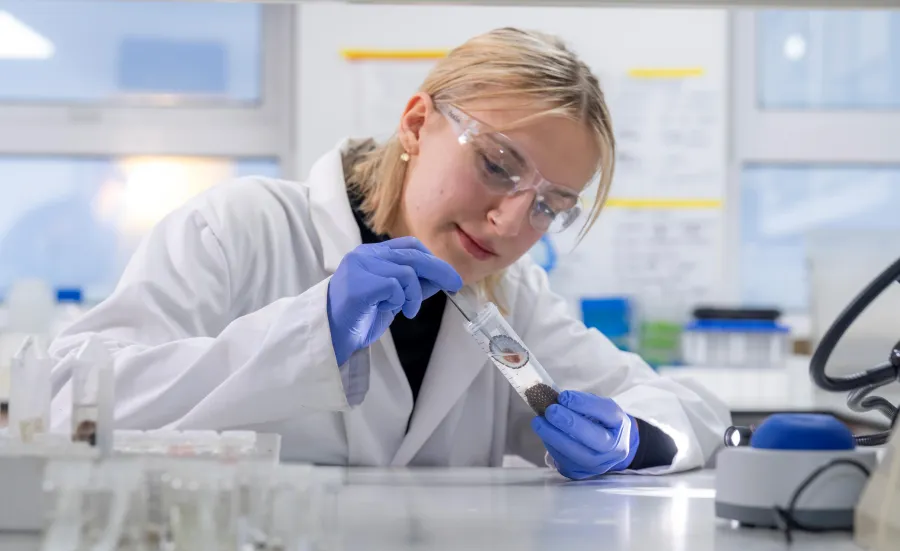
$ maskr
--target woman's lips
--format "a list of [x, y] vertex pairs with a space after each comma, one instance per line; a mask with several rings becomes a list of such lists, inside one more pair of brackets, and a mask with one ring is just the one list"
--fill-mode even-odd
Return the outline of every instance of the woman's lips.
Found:
[[459, 240], [463, 248], [471, 255], [478, 260], [487, 260], [498, 255], [486, 245], [477, 241], [460, 228], [457, 225], [456, 229]]

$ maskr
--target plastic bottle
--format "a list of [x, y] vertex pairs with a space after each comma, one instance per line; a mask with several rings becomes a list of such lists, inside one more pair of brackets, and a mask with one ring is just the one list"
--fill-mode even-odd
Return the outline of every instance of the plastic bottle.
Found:
[[53, 321], [50, 330], [50, 336], [53, 338], [69, 325], [79, 318], [84, 312], [82, 291], [78, 288], [60, 288], [56, 290], [56, 306]]
[[10, 286], [6, 304], [6, 328], [0, 335], [0, 400], [8, 401], [10, 368], [12, 357], [21, 348], [28, 335], [47, 342], [56, 307], [55, 295], [50, 287], [41, 280], [29, 279], [16, 281]]
[[652, 287], [642, 294], [640, 304], [641, 318], [640, 325], [638, 351], [642, 358], [653, 367], [682, 365], [681, 342], [681, 336], [687, 316], [687, 310], [680, 297], [670, 294], [666, 294], [661, 287]]

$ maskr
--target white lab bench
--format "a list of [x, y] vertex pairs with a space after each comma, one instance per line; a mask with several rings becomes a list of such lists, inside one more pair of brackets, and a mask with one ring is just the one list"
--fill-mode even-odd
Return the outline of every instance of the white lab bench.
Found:
[[[341, 476], [346, 483], [333, 504], [341, 536], [331, 544], [342, 551], [376, 551], [541, 550], [588, 551], [661, 550], [686, 551], [781, 551], [787, 548], [783, 534], [774, 530], [738, 528], [714, 516], [714, 472], [709, 470], [661, 477], [623, 475], [602, 477], [591, 481], [572, 482], [547, 469], [443, 469], [407, 470], [359, 469], [351, 470], [318, 470], [326, 476]], [[792, 551], [859, 551], [849, 532], [821, 534], [796, 534]]]
[[[783, 534], [774, 530], [738, 528], [714, 516], [714, 471], [707, 470], [659, 477], [628, 475], [607, 476], [591, 481], [571, 482], [548, 469], [424, 469], [316, 468], [313, 475], [338, 487], [323, 500], [326, 538], [310, 551], [533, 551], [557, 549], [563, 551], [612, 551], [651, 550], [684, 551], [781, 551], [788, 549]], [[791, 551], [860, 551], [847, 532], [819, 534], [795, 533]], [[36, 536], [0, 534], [0, 551], [37, 551], [41, 548]]]

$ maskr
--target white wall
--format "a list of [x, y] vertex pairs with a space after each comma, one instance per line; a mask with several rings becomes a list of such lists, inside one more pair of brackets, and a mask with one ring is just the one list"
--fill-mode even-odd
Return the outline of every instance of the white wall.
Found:
[[[501, 26], [518, 26], [559, 34], [597, 72], [610, 103], [615, 128], [622, 129], [639, 106], [635, 103], [633, 83], [628, 81], [627, 71], [634, 68], [703, 67], [703, 85], [715, 94], [711, 111], [715, 119], [708, 149], [701, 157], [712, 172], [700, 198], [724, 199], [726, 171], [728, 18], [725, 10], [703, 9], [491, 7], [475, 6], [373, 6], [315, 2], [301, 4], [299, 11], [299, 87], [298, 118], [300, 175], [305, 175], [314, 161], [346, 135], [357, 136], [375, 122], [366, 120], [365, 110], [381, 104], [386, 112], [374, 116], [379, 121], [399, 120], [406, 98], [395, 89], [384, 93], [397, 95], [395, 106], [370, 99], [373, 69], [373, 64], [347, 62], [339, 53], [343, 48], [399, 49], [450, 49], [474, 35]], [[611, 265], [618, 262], [612, 242], [630, 212], [648, 229], [653, 220], [683, 217], [682, 213], [610, 209], [574, 254], [564, 257], [551, 277], [555, 288], [569, 298], [575, 307], [578, 296], [636, 292], [621, 283], [628, 280], [629, 268], [620, 266], [615, 279], [610, 277]], [[684, 167], [680, 160], [668, 165], [667, 151], [656, 144], [632, 144], [630, 153], [644, 157], [656, 171], [653, 176], [638, 177], [622, 169], [614, 182], [613, 195], [623, 197], [699, 198], [689, 185], [673, 184], [677, 170]], [[710, 220], [704, 222], [715, 234], [711, 242], [690, 254], [707, 259], [706, 276], [692, 275], [694, 279], [706, 277], [717, 290], [722, 282], [721, 211], [708, 211], [700, 214]], [[394, 73], [411, 88], [410, 79], [427, 72], [428, 65], [411, 63], [406, 73]], [[565, 254], [572, 242], [565, 238], [555, 241]], [[656, 104], [652, 120], [667, 112]], [[663, 265], [658, 271], [661, 279], [670, 267]], [[681, 292], [680, 287], [670, 289], [670, 294]], [[647, 266], [633, 268], [647, 272]]]
[[353, 132], [354, 66], [341, 58], [340, 49], [347, 48], [445, 49], [454, 47], [474, 35], [501, 26], [520, 26], [559, 34], [602, 76], [626, 71], [634, 66], [705, 66], [710, 73], [724, 79], [727, 50], [727, 19], [725, 10], [507, 7], [463, 6], [373, 6], [323, 2], [301, 3], [298, 12], [300, 81], [298, 114], [300, 173], [305, 174], [317, 157], [326, 151], [343, 136]]

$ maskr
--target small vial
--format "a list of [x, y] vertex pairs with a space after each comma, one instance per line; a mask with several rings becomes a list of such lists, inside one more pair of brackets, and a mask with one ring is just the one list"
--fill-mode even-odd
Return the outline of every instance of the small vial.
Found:
[[113, 452], [113, 387], [114, 383], [111, 359], [105, 351], [92, 341], [88, 341], [82, 346], [74, 360], [72, 371], [72, 392], [71, 437], [73, 442], [84, 442], [99, 449], [102, 455], [107, 456]]
[[31, 442], [49, 429], [51, 394], [51, 370], [54, 364], [53, 360], [47, 356], [45, 346], [41, 340], [33, 336], [28, 336], [12, 358], [10, 368], [9, 433], [23, 442]]
[[489, 302], [466, 327], [468, 331], [479, 344], [494, 364], [506, 378], [523, 400], [539, 415], [543, 415], [548, 407], [557, 402], [560, 390], [539, 362], [524, 345], [519, 337], [499, 312], [495, 304]]

